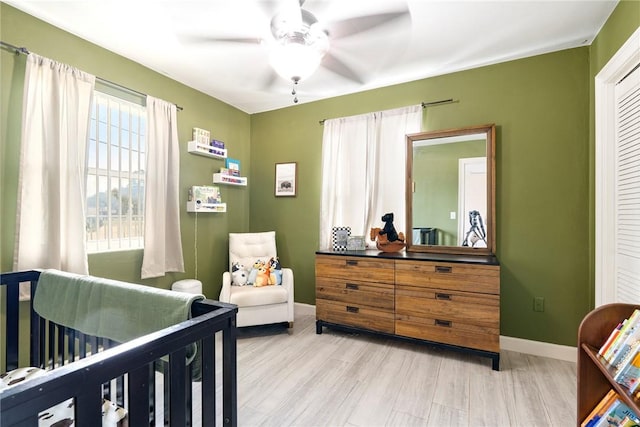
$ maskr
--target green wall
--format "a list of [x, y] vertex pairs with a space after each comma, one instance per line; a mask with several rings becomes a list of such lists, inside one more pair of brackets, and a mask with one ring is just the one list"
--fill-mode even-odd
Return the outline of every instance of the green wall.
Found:
[[[76, 37], [7, 5], [0, 2], [0, 39], [16, 46], [24, 46], [33, 52], [69, 64], [102, 78], [174, 103], [184, 108], [178, 114], [178, 132], [181, 143], [180, 173], [181, 201], [181, 216], [182, 244], [185, 262], [185, 273], [169, 273], [163, 278], [140, 280], [142, 251], [138, 250], [89, 255], [90, 274], [166, 288], [176, 280], [195, 277], [194, 238], [196, 214], [186, 212], [187, 189], [191, 185], [212, 185], [212, 174], [224, 165], [223, 161], [187, 154], [186, 143], [191, 139], [192, 127], [208, 129], [216, 139], [225, 141], [231, 157], [238, 158], [248, 174], [250, 162], [250, 115], [177, 82], [168, 77]], [[1, 178], [0, 195], [0, 267], [2, 271], [11, 271], [14, 246], [15, 220], [15, 205], [17, 186], [23, 78], [26, 57], [1, 48], [0, 108], [1, 140], [0, 158]], [[225, 187], [221, 188], [223, 200], [229, 205], [226, 214], [199, 214], [197, 219], [198, 239], [198, 278], [203, 282], [204, 294], [216, 299], [221, 286], [221, 277], [228, 264], [227, 235], [229, 231], [243, 231], [249, 228], [249, 187]]]
[[[252, 163], [251, 228], [258, 229], [276, 223], [276, 230], [295, 246], [296, 300], [309, 303], [314, 303], [314, 253], [318, 244], [321, 145], [322, 129], [317, 120], [397, 107], [416, 103], [452, 98], [458, 102], [425, 109], [424, 115], [424, 131], [493, 123], [497, 125], [496, 157], [497, 179], [497, 255], [501, 263], [501, 334], [561, 344], [574, 344], [579, 319], [589, 310], [588, 243], [588, 138], [589, 61], [587, 48], [577, 48], [346, 96], [253, 115], [251, 122], [251, 157], [262, 161]], [[300, 170], [299, 197], [283, 201], [271, 197], [271, 188], [273, 163], [280, 160], [298, 161]], [[545, 313], [533, 312], [533, 299], [537, 295], [545, 298]], [[278, 141], [278, 150], [273, 150], [274, 141]]]
[[[640, 23], [640, 3], [622, 0], [592, 46], [558, 52], [276, 110], [251, 116], [146, 68], [53, 27], [1, 3], [0, 39], [142, 92], [177, 103], [185, 109], [179, 113], [179, 137], [186, 143], [194, 126], [209, 129], [214, 137], [226, 141], [232, 157], [239, 158], [250, 183], [247, 188], [223, 187], [223, 197], [230, 208], [226, 214], [198, 215], [198, 277], [203, 281], [206, 295], [216, 297], [227, 260], [227, 232], [277, 230], [281, 264], [294, 268], [297, 302], [314, 304], [314, 253], [318, 246], [322, 127], [319, 120], [393, 108], [417, 103], [452, 98], [458, 102], [424, 109], [423, 131], [492, 123], [497, 125], [496, 157], [497, 175], [497, 253], [502, 265], [501, 335], [575, 346], [578, 323], [593, 304], [593, 77]], [[1, 151], [0, 264], [3, 271], [11, 270], [14, 232], [18, 149], [24, 58], [1, 49], [0, 110]], [[141, 250], [90, 256], [90, 274], [166, 287], [179, 278], [194, 277], [193, 241], [195, 216], [182, 212], [181, 223], [186, 272], [148, 281], [140, 281]], [[222, 165], [217, 161], [190, 155], [183, 149], [181, 156], [181, 206], [185, 204], [188, 185], [211, 183], [211, 173]], [[275, 198], [273, 185], [275, 162], [298, 162], [298, 196], [293, 198]], [[545, 312], [533, 312], [533, 297], [545, 297]]]

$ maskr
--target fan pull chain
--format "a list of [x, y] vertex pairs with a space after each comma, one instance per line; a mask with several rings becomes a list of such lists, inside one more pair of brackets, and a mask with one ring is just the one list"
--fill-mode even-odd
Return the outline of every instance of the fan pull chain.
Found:
[[296, 103], [298, 103], [298, 99], [296, 95], [297, 94], [296, 87], [298, 83], [298, 81], [297, 79], [293, 79], [293, 85], [291, 94], [294, 96], [293, 102]]

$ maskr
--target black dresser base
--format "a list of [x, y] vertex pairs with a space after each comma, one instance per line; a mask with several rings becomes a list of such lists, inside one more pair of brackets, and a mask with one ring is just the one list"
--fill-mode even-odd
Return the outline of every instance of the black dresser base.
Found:
[[437, 348], [451, 350], [483, 357], [489, 357], [492, 361], [492, 370], [499, 371], [500, 353], [492, 352], [436, 342], [429, 341], [376, 331], [368, 330], [368, 329], [333, 323], [320, 320], [316, 320], [316, 334], [322, 334], [324, 327], [350, 332], [362, 333], [396, 339], [409, 342], [431, 346]]

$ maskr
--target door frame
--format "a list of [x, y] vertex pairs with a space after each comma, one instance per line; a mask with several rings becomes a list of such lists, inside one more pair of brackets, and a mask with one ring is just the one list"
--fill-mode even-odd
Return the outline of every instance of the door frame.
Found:
[[595, 181], [594, 185], [595, 197], [595, 307], [614, 302], [616, 298], [615, 283], [615, 262], [612, 256], [615, 250], [615, 233], [610, 231], [615, 229], [615, 164], [616, 160], [614, 143], [615, 139], [615, 85], [631, 72], [640, 61], [640, 28], [638, 28], [595, 77]]

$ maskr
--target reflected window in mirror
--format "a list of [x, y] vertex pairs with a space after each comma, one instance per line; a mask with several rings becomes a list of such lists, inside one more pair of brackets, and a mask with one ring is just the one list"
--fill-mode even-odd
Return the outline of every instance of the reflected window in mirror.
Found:
[[433, 132], [424, 132], [407, 136], [407, 224], [412, 232], [411, 242], [407, 249], [413, 251], [488, 254], [494, 251], [494, 176], [493, 153], [495, 129], [493, 125], [472, 127]]

